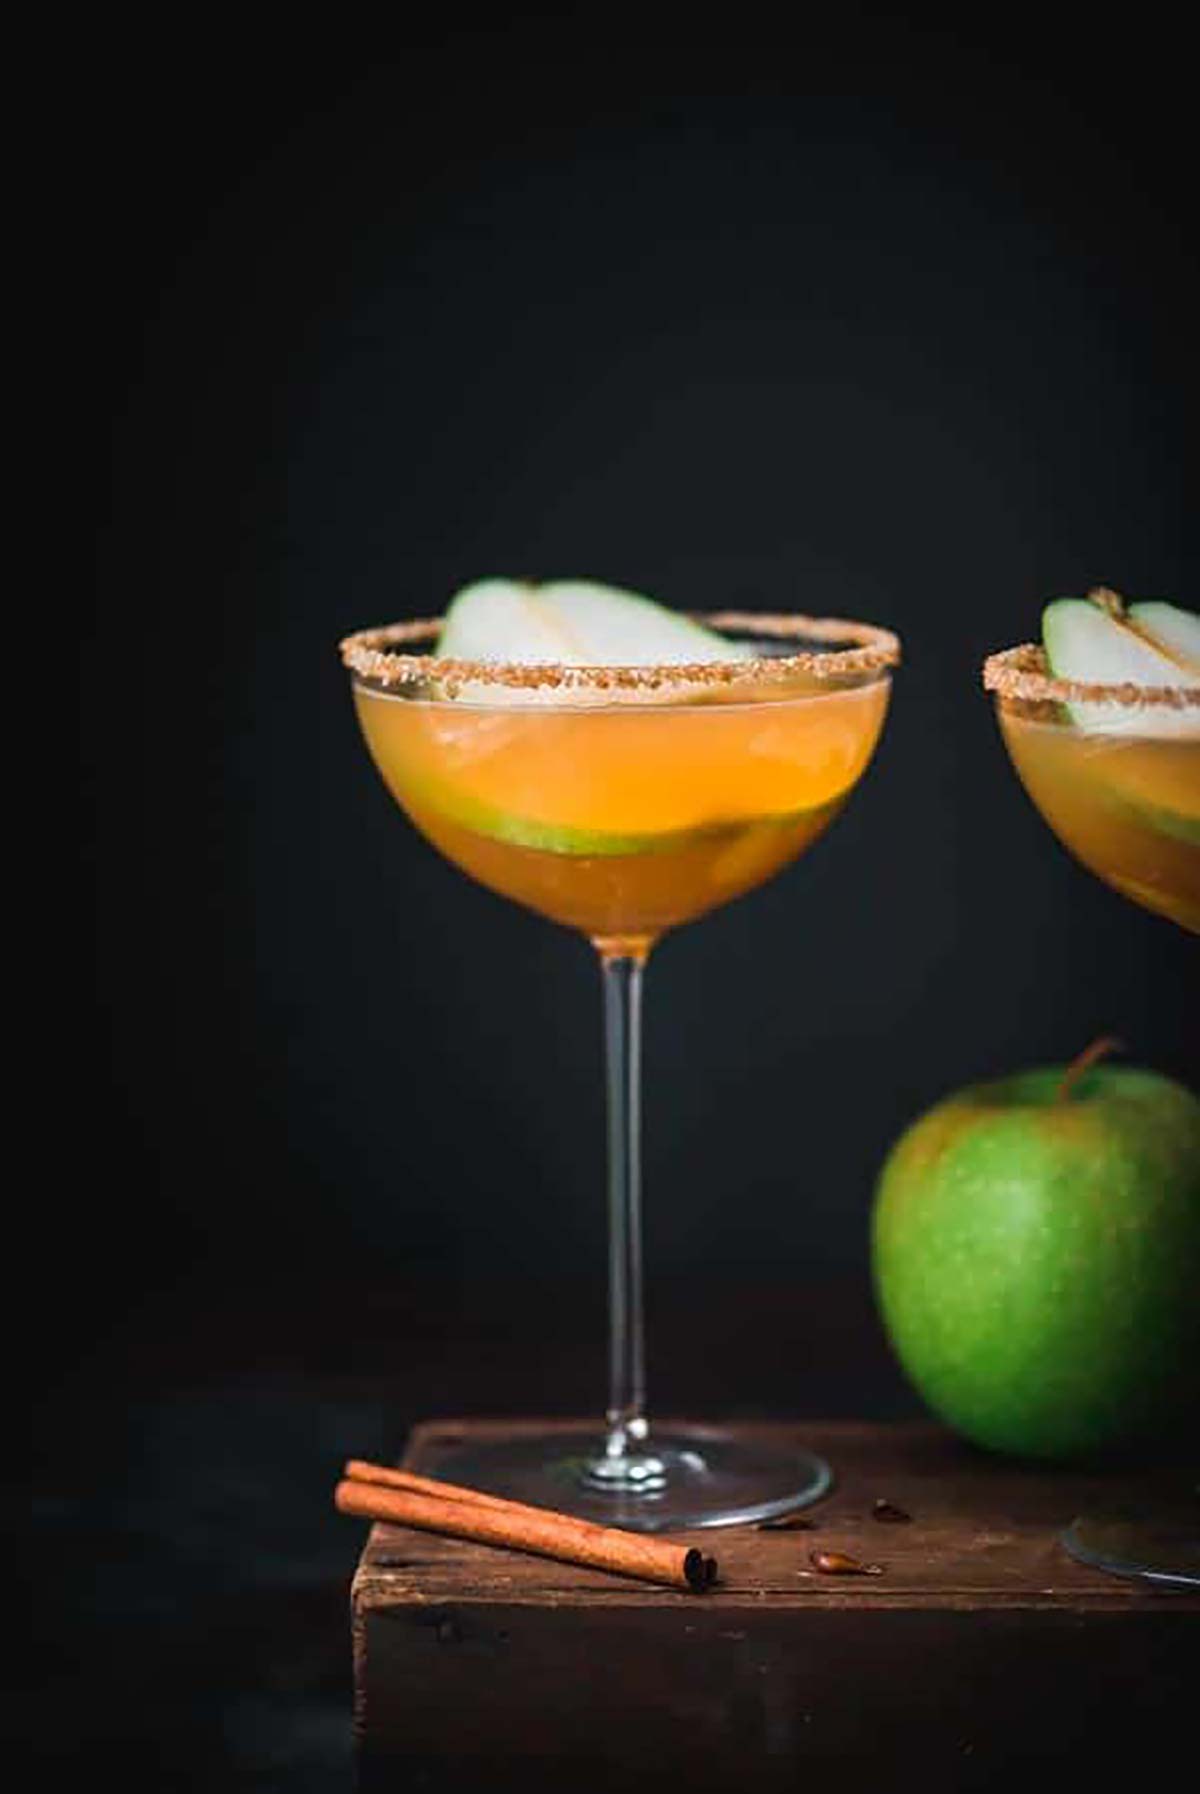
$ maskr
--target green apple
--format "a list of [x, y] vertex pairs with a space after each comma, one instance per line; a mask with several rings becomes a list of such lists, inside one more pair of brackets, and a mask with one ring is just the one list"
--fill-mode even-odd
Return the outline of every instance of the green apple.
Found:
[[1017, 1454], [1066, 1459], [1115, 1449], [1179, 1420], [1200, 1397], [1200, 1099], [1179, 1084], [1148, 1070], [1097, 1065], [1072, 1078], [1060, 1068], [1033, 1070], [970, 1088], [943, 1101], [911, 1125], [888, 1156], [876, 1193], [872, 1222], [873, 1275], [882, 1318], [900, 1362], [923, 1399], [944, 1421], [980, 1445]]

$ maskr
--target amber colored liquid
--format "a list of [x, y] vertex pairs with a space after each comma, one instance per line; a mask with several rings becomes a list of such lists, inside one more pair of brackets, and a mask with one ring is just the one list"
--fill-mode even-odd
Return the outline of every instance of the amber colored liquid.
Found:
[[1030, 796], [1062, 842], [1097, 876], [1132, 900], [1200, 933], [1200, 736], [1155, 738], [1087, 731], [1063, 724], [1031, 720], [1001, 703], [998, 716], [1011, 757]]
[[419, 829], [453, 862], [491, 889], [611, 946], [636, 950], [662, 933], [757, 886], [798, 855], [827, 825], [863, 771], [878, 738], [887, 705], [889, 680], [878, 678], [854, 688], [758, 702], [568, 708], [547, 706], [485, 707], [397, 698], [357, 684], [354, 699], [367, 743], [385, 782]]

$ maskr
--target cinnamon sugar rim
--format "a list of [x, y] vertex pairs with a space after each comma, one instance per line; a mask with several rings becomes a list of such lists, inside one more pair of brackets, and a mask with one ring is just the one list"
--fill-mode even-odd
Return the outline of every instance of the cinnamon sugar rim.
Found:
[[1056, 677], [1048, 671], [1044, 649], [1034, 644], [1023, 644], [988, 656], [983, 668], [983, 682], [986, 689], [1006, 698], [1029, 702], [1097, 703], [1121, 705], [1130, 708], [1147, 707], [1177, 709], [1200, 707], [1200, 685], [1155, 686], [1129, 681], [1118, 683], [1096, 683]]
[[881, 672], [900, 663], [900, 640], [892, 631], [864, 623], [834, 618], [722, 612], [693, 614], [691, 619], [712, 628], [780, 640], [799, 638], [849, 645], [831, 651], [809, 650], [732, 661], [631, 666], [580, 666], [571, 664], [465, 660], [404, 651], [407, 645], [434, 640], [441, 633], [443, 618], [406, 621], [354, 632], [339, 643], [342, 662], [360, 677], [390, 686], [435, 679], [452, 693], [459, 684], [479, 682], [503, 687], [651, 691], [667, 687], [723, 687], [784, 680], [799, 674], [827, 677]]

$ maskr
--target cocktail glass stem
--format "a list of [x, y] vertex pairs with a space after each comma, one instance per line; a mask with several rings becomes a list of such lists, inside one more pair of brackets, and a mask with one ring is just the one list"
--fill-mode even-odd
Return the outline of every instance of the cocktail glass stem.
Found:
[[624, 1457], [630, 1444], [646, 1437], [642, 1265], [641, 1179], [641, 1001], [643, 966], [636, 958], [616, 957], [603, 960], [608, 1116], [609, 1284], [609, 1389], [606, 1452], [611, 1459]]
[[664, 1466], [645, 1449], [648, 1435], [645, 1405], [641, 1195], [641, 995], [645, 951], [599, 944], [604, 995], [608, 1126], [609, 1283], [609, 1384], [604, 1455], [586, 1466], [585, 1480], [614, 1490], [648, 1493], [663, 1487]]

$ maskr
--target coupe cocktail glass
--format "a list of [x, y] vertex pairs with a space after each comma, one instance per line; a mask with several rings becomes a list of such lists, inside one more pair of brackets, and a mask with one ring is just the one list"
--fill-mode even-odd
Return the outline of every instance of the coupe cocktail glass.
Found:
[[1059, 839], [1094, 874], [1132, 900], [1194, 932], [1200, 932], [1200, 686], [1093, 685], [1050, 677], [1041, 648], [1025, 646], [992, 656], [985, 665], [985, 685], [995, 693], [997, 718], [1010, 756], [1026, 790]]
[[604, 986], [609, 1117], [609, 1395], [604, 1428], [471, 1446], [438, 1461], [438, 1473], [451, 1480], [641, 1530], [731, 1523], [776, 1514], [818, 1498], [831, 1481], [828, 1467], [811, 1453], [761, 1450], [712, 1428], [651, 1430], [646, 1416], [643, 1359], [639, 1142], [640, 1005], [643, 966], [662, 934], [758, 886], [801, 853], [827, 826], [865, 770], [882, 728], [900, 644], [888, 631], [842, 620], [723, 614], [701, 620], [754, 650], [751, 657], [700, 665], [605, 667], [446, 660], [431, 653], [439, 622], [404, 623], [354, 634], [341, 645], [363, 734], [386, 785], [417, 827], [444, 855], [479, 882], [588, 937], [600, 957]]
[[[1052, 677], [1042, 648], [1025, 644], [991, 656], [984, 666], [984, 686], [994, 694], [998, 723], [1015, 768], [1033, 802], [1059, 839], [1090, 871], [1131, 900], [1195, 933], [1200, 931], [1200, 684], [1169, 686], [1093, 684]], [[1081, 1561], [1115, 1572], [1169, 1585], [1200, 1585], [1200, 1530], [1194, 1498], [1183, 1502], [1081, 1515], [1064, 1533], [1065, 1547]]]

